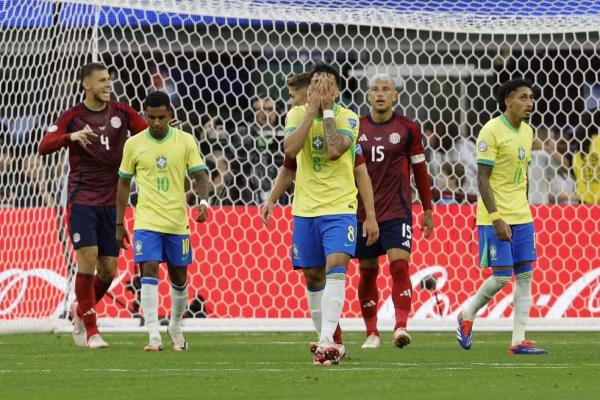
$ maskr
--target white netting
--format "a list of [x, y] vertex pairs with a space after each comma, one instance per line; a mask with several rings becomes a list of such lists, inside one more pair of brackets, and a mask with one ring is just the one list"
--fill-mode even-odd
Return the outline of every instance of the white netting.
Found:
[[[46, 1], [1, 1], [0, 44], [1, 198], [0, 221], [0, 319], [18, 322], [26, 318], [62, 318], [74, 265], [64, 223], [64, 153], [41, 159], [34, 154], [44, 129], [64, 110], [82, 99], [75, 77], [80, 66], [95, 59], [108, 65], [114, 77], [114, 96], [139, 110], [146, 92], [157, 89], [168, 91], [184, 129], [194, 134], [210, 167], [212, 182], [212, 223], [196, 227], [192, 240], [196, 250], [190, 286], [194, 302], [190, 316], [218, 318], [306, 318], [302, 278], [289, 270], [290, 217], [288, 208], [277, 209], [275, 228], [262, 228], [256, 206], [262, 203], [282, 162], [282, 121], [288, 106], [285, 80], [290, 74], [306, 71], [314, 62], [325, 61], [337, 65], [343, 76], [341, 101], [361, 114], [368, 112], [366, 100], [367, 78], [382, 70], [393, 76], [400, 92], [399, 112], [418, 122], [424, 132], [435, 197], [438, 228], [435, 239], [425, 243], [417, 234], [412, 271], [415, 285], [427, 270], [440, 277], [440, 312], [453, 317], [482, 279], [477, 267], [473, 201], [476, 194], [474, 139], [482, 125], [498, 112], [492, 95], [499, 83], [513, 76], [526, 76], [541, 90], [532, 119], [538, 138], [531, 174], [531, 199], [536, 205], [539, 258], [533, 316], [547, 319], [599, 317], [600, 225], [600, 180], [598, 122], [600, 56], [597, 51], [600, 6], [594, 2], [484, 1], [278, 1], [110, 1], [106, 2]], [[129, 319], [137, 313], [135, 271], [129, 255], [121, 260], [119, 279], [98, 310], [100, 317]], [[438, 310], [432, 293], [416, 291], [414, 311], [415, 323], [437, 317]], [[509, 289], [484, 312], [490, 320], [511, 315]], [[344, 316], [352, 319], [360, 315], [356, 299], [357, 275], [353, 266]], [[167, 284], [162, 282], [162, 315], [169, 307]], [[379, 312], [383, 319], [393, 317], [388, 298]], [[386, 267], [381, 282], [383, 300], [389, 297]]]

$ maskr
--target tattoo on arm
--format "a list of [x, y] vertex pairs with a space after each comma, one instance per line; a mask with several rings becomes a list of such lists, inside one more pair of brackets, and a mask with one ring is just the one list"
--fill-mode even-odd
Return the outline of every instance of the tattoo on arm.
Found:
[[328, 119], [324, 119], [323, 125], [327, 143], [327, 152], [330, 159], [337, 159], [349, 148], [352, 139], [348, 136], [343, 134], [338, 133], [336, 129], [335, 120], [331, 118], [326, 118]]

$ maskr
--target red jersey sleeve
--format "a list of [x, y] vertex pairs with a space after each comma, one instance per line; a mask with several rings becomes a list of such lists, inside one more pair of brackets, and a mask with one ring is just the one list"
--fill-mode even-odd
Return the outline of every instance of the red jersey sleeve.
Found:
[[295, 171], [297, 168], [296, 158], [290, 158], [286, 156], [283, 163], [284, 167], [288, 169], [293, 170]]
[[67, 147], [70, 143], [70, 132], [67, 132], [67, 128], [73, 119], [77, 114], [77, 108], [75, 107], [69, 109], [59, 116], [59, 117], [47, 130], [39, 145], [38, 151], [40, 155], [50, 154], [64, 147]]
[[410, 121], [407, 125], [411, 133], [412, 139], [409, 154], [415, 180], [420, 199], [424, 210], [432, 209], [432, 197], [430, 180], [425, 159], [423, 144], [421, 133], [417, 126], [414, 122]]
[[426, 161], [425, 159], [422, 136], [420, 131], [416, 124], [411, 121], [407, 121], [406, 124], [411, 134], [411, 143], [409, 153], [411, 164], [415, 164]]
[[123, 103], [119, 103], [120, 108], [128, 114], [129, 118], [129, 124], [128, 128], [134, 135], [144, 130], [148, 127], [147, 123], [145, 119], [141, 117], [137, 111], [131, 107]]

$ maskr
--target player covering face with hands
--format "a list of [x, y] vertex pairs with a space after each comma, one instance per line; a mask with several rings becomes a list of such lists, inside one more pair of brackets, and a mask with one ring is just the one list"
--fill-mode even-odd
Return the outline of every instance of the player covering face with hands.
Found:
[[325, 285], [309, 291], [309, 305], [312, 316], [314, 310], [320, 309], [322, 318], [319, 343], [314, 356], [314, 363], [318, 365], [330, 365], [339, 363], [346, 353], [343, 345], [335, 343], [333, 337], [345, 299], [345, 282], [348, 263], [354, 253], [357, 234], [356, 220], [357, 192], [353, 171], [359, 123], [356, 114], [334, 102], [339, 92], [337, 71], [328, 65], [319, 65], [311, 71], [312, 78], [306, 105], [293, 108], [287, 113], [284, 146], [286, 158], [296, 158], [297, 168], [292, 213], [294, 217], [292, 245], [292, 263], [295, 268], [318, 268], [325, 272]]
[[[366, 210], [367, 217], [363, 225], [362, 234], [366, 239], [368, 244], [377, 241], [379, 229], [375, 220], [375, 213], [373, 205], [373, 195], [371, 181], [366, 169], [364, 157], [359, 147], [357, 146], [354, 165], [354, 172], [357, 188]], [[322, 321], [321, 298], [325, 282], [325, 269], [321, 266], [317, 267], [298, 268], [303, 272], [307, 289], [307, 296], [310, 314], [317, 334], [321, 332]], [[274, 204], [292, 184], [297, 167], [296, 160], [286, 157], [283, 165], [279, 171], [271, 192], [261, 210], [264, 225], [269, 226]], [[303, 106], [307, 103], [307, 92], [311, 81], [309, 72], [293, 76], [288, 79], [288, 90], [292, 107]], [[334, 343], [343, 344], [342, 331], [338, 323], [333, 335]], [[318, 342], [310, 342], [310, 350], [314, 353], [318, 347]]]

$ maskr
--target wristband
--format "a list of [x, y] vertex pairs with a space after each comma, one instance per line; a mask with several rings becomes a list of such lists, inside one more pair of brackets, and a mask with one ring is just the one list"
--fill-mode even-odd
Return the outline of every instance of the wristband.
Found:
[[335, 118], [335, 114], [334, 114], [333, 110], [329, 109], [327, 110], [323, 110], [323, 119], [326, 119], [331, 118], [331, 119]]
[[207, 200], [206, 199], [202, 199], [201, 201], [200, 199], [199, 205], [202, 206], [206, 206], [208, 209], [209, 205], [209, 204]]
[[493, 212], [489, 214], [489, 215], [492, 222], [494, 222], [500, 219], [502, 219], [501, 218], [500, 214], [496, 211]]

